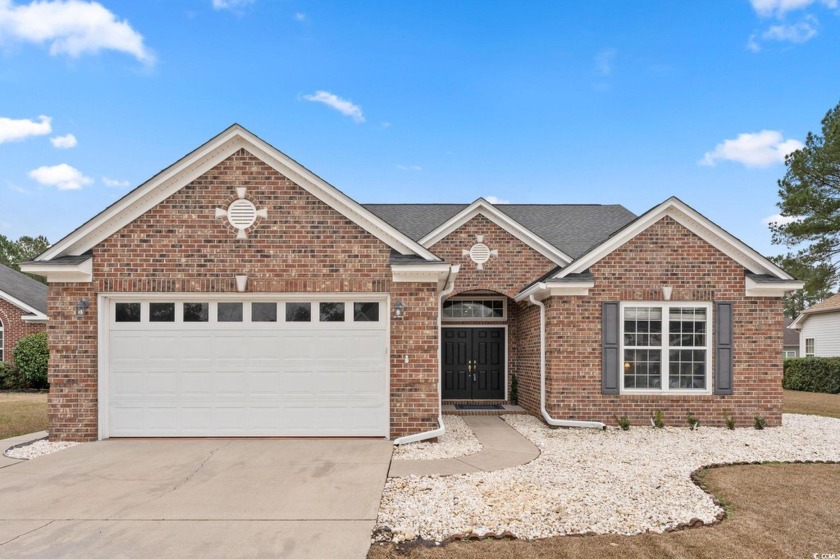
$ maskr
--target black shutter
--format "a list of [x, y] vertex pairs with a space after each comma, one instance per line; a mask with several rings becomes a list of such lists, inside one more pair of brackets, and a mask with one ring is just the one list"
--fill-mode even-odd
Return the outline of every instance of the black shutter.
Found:
[[733, 360], [732, 356], [733, 348], [733, 304], [729, 302], [717, 302], [715, 308], [715, 394], [722, 395], [733, 395]]
[[602, 394], [619, 394], [619, 333], [619, 302], [602, 302]]

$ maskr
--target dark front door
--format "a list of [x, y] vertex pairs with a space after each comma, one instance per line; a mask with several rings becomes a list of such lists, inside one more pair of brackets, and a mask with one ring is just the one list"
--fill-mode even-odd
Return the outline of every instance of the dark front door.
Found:
[[485, 327], [467, 328], [452, 327], [443, 329], [442, 398], [456, 400], [471, 399], [503, 399], [505, 395], [505, 365], [506, 353], [504, 328]]

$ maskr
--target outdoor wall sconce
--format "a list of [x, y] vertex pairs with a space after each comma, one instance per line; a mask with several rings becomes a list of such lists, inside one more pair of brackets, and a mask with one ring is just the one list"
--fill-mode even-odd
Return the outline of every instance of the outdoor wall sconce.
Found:
[[235, 275], [235, 280], [236, 288], [237, 292], [245, 292], [247, 287], [248, 277], [247, 275]]
[[401, 300], [399, 300], [395, 303], [394, 308], [394, 317], [400, 319], [402, 319], [404, 315], [404, 305]]
[[90, 302], [86, 299], [82, 299], [77, 302], [75, 309], [76, 309], [76, 318], [80, 318], [84, 317], [86, 309], [90, 307]]
[[665, 301], [670, 301], [671, 299], [672, 291], [672, 287], [670, 286], [662, 286], [663, 297]]

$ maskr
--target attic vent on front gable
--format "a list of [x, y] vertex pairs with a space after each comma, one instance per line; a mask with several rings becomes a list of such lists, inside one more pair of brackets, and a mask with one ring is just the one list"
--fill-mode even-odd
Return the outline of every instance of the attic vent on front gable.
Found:
[[227, 209], [219, 208], [215, 208], [215, 215], [217, 219], [226, 217], [231, 226], [237, 231], [236, 239], [248, 239], [247, 230], [255, 224], [258, 217], [267, 218], [267, 208], [257, 209], [253, 202], [246, 198], [246, 187], [236, 187], [237, 199], [232, 202]]
[[246, 199], [240, 199], [235, 201], [229, 206], [227, 214], [230, 224], [235, 228], [240, 230], [249, 228], [255, 223], [257, 216], [257, 210], [254, 204], [250, 201]]

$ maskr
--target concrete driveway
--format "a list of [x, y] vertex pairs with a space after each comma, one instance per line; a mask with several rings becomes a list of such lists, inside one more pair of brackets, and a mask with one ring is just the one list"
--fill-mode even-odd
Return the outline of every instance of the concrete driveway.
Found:
[[393, 448], [389, 441], [359, 440], [117, 440], [84, 444], [27, 462], [0, 467], [0, 556], [19, 557], [285, 557], [366, 557]]

